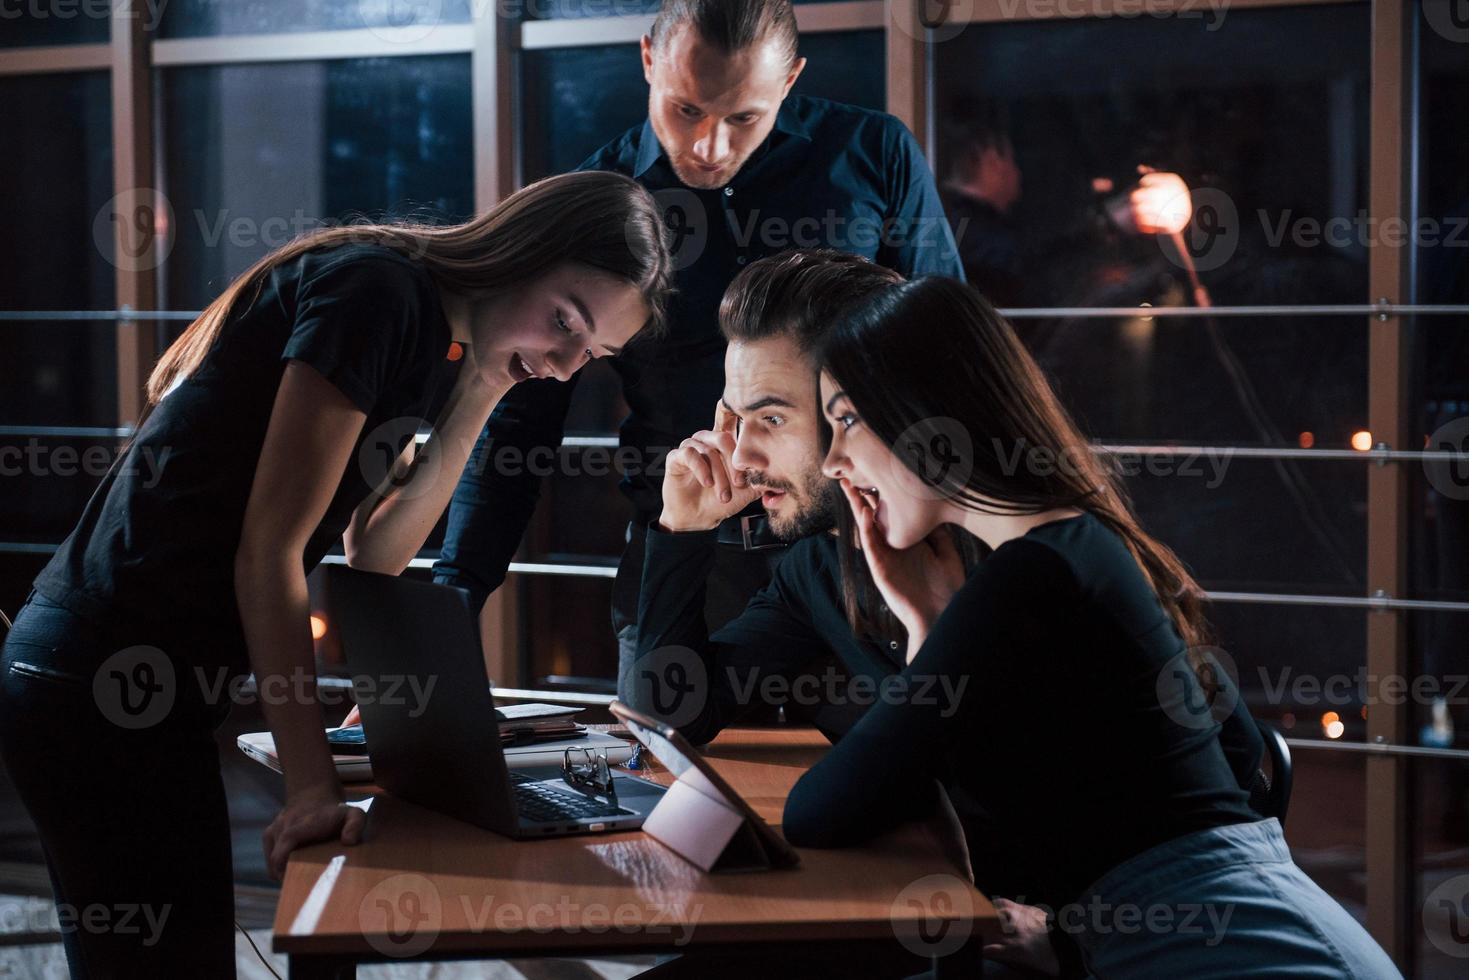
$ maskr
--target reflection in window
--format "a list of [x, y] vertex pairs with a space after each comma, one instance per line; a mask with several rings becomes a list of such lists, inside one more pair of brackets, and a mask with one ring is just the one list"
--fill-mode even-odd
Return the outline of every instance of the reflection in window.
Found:
[[1177, 173], [1192, 191], [1196, 216], [1186, 235], [1194, 264], [1215, 304], [1363, 302], [1366, 290], [1366, 249], [1354, 220], [1365, 203], [1369, 31], [1367, 6], [1334, 4], [1327, 8], [1227, 12], [1228, 16], [1077, 20], [971, 26], [935, 48], [940, 140], [937, 164], [952, 206], [971, 218], [964, 240], [974, 280], [1006, 305], [1125, 305], [1191, 302], [1192, 282], [1167, 236], [1127, 230], [1140, 217], [1131, 199], [1142, 166]]
[[437, 24], [467, 23], [470, 18], [470, 0], [428, 0], [422, 3], [411, 0], [170, 0], [162, 7], [159, 37], [206, 37], [242, 34], [286, 33], [322, 30], [343, 30], [386, 27], [411, 28], [418, 32], [428, 32]]
[[[648, 88], [643, 76], [637, 45], [615, 45], [529, 51], [523, 55], [524, 116], [526, 123], [524, 172], [527, 180], [572, 170], [599, 148], [633, 126], [641, 125], [647, 115]], [[882, 71], [868, 70], [883, 59], [883, 36], [881, 30], [802, 35], [799, 51], [809, 62], [792, 93], [841, 101], [876, 109], [884, 109], [885, 81]]]
[[349, 220], [355, 216], [463, 220], [473, 213], [473, 169], [468, 56], [438, 56], [169, 69], [160, 75], [166, 190], [173, 209], [174, 245], [164, 268], [167, 301], [173, 308], [198, 309], [252, 262], [290, 239], [330, 221]]

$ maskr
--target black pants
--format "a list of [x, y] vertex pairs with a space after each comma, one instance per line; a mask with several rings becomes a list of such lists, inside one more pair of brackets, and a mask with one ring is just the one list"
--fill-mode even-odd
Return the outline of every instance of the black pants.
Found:
[[[0, 657], [0, 757], [39, 833], [51, 875], [67, 959], [73, 980], [101, 978], [234, 978], [233, 876], [229, 818], [213, 732], [228, 711], [228, 701], [207, 707], [190, 689], [189, 667], [180, 669], [164, 715], [122, 713], [113, 682], [114, 654], [146, 641], [83, 619], [33, 592], [17, 617]], [[190, 658], [168, 653], [173, 664], [187, 664]], [[128, 712], [143, 704], [135, 699], [127, 703]]]
[[[711, 633], [738, 616], [755, 594], [769, 582], [775, 565], [786, 552], [785, 547], [745, 552], [737, 546], [717, 544], [716, 560], [708, 581], [705, 609], [706, 620]], [[619, 644], [618, 695], [625, 703], [630, 701], [630, 676], [636, 652], [636, 629], [648, 523], [653, 517], [636, 517], [627, 530], [627, 544], [619, 564], [613, 588], [612, 620]]]

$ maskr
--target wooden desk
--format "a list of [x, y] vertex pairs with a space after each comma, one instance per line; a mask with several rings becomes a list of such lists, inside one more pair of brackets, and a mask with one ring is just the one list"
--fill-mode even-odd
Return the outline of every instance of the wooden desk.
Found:
[[[274, 952], [288, 954], [292, 979], [352, 977], [356, 963], [404, 958], [449, 959], [662, 952], [708, 947], [903, 940], [915, 952], [946, 954], [957, 945], [969, 957], [997, 927], [990, 902], [965, 882], [934, 831], [922, 824], [906, 827], [859, 849], [802, 851], [798, 869], [750, 874], [705, 874], [639, 831], [517, 842], [383, 794], [372, 801], [364, 842], [352, 848], [328, 843], [300, 849], [289, 859], [274, 926]], [[706, 753], [722, 774], [766, 820], [778, 825], [786, 797], [799, 776], [825, 752], [826, 740], [813, 731], [738, 729], [723, 733]], [[650, 776], [666, 783], [670, 774], [660, 770]]]

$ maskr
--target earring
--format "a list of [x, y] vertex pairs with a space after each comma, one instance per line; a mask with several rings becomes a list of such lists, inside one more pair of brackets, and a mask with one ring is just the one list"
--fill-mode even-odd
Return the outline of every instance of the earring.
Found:
[[586, 348], [585, 353], [588, 360], [592, 359], [593, 355], [592, 356], [592, 351], [590, 348]]

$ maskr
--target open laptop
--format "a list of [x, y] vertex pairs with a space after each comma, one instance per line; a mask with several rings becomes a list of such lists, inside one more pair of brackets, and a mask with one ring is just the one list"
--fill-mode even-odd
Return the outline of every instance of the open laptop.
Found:
[[561, 767], [507, 768], [476, 625], [465, 592], [451, 587], [333, 565], [323, 567], [326, 604], [330, 622], [339, 630], [346, 662], [354, 681], [376, 783], [395, 796], [513, 838], [527, 839], [638, 828], [666, 790], [641, 778], [612, 773], [611, 793], [576, 787], [566, 780]]

